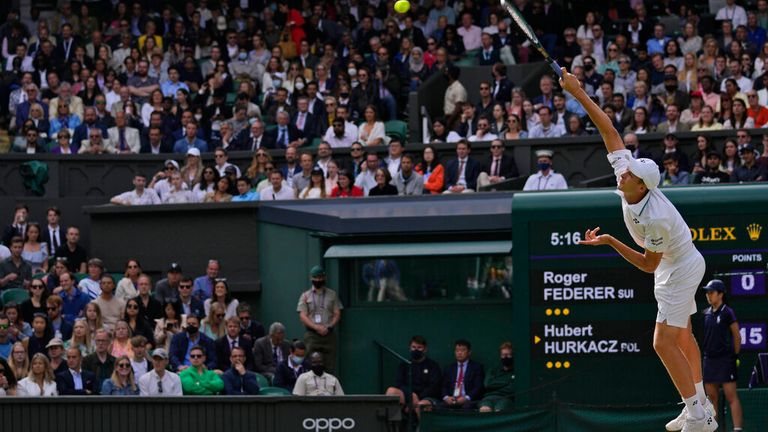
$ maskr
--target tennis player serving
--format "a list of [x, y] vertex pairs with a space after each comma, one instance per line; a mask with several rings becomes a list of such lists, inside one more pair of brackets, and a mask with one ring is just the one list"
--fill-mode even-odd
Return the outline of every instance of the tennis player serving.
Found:
[[652, 159], [634, 159], [630, 151], [625, 148], [621, 137], [608, 116], [587, 95], [578, 79], [563, 68], [563, 77], [560, 81], [561, 86], [578, 100], [600, 132], [608, 152], [608, 159], [614, 170], [618, 185], [617, 194], [621, 197], [623, 218], [631, 237], [645, 251], [639, 252], [608, 234], [599, 234], [600, 228], [588, 229], [581, 244], [593, 246], [609, 245], [631, 264], [643, 271], [654, 274], [654, 293], [658, 306], [654, 335], [653, 346], [686, 405], [680, 415], [666, 425], [668, 431], [711, 432], [717, 429], [713, 407], [706, 397], [702, 379], [701, 354], [691, 330], [690, 315], [697, 312], [694, 296], [705, 273], [705, 261], [693, 243], [688, 226], [674, 206], [659, 189], [660, 170]]

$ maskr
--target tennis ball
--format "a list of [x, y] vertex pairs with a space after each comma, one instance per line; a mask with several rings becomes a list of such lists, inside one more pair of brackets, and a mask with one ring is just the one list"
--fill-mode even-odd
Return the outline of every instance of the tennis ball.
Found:
[[399, 13], [403, 14], [407, 12], [410, 8], [410, 2], [407, 0], [399, 0], [395, 2], [394, 6], [394, 10]]

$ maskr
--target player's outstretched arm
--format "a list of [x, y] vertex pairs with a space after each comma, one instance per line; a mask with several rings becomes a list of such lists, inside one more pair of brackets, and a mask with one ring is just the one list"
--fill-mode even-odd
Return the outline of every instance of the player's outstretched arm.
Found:
[[616, 129], [615, 129], [611, 120], [608, 116], [597, 104], [592, 101], [582, 87], [580, 82], [576, 76], [568, 73], [566, 69], [562, 67], [563, 76], [560, 80], [560, 84], [562, 88], [572, 94], [586, 110], [590, 118], [598, 129], [603, 139], [608, 153], [625, 149], [622, 138]]
[[597, 235], [601, 227], [594, 228], [596, 229], [586, 231], [584, 238], [579, 244], [595, 246], [602, 245], [608, 245], [615, 249], [623, 258], [636, 267], [641, 270], [648, 273], [654, 273], [661, 261], [663, 253], [652, 252], [646, 249], [643, 253], [638, 252], [612, 236], [608, 234]]

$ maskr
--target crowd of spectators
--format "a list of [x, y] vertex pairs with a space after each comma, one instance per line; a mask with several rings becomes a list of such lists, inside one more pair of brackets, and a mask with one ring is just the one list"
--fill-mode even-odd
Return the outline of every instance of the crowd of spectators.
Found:
[[[307, 332], [296, 339], [288, 339], [283, 323], [274, 322], [266, 329], [253, 315], [249, 304], [238, 300], [231, 291], [218, 260], [210, 259], [201, 275], [193, 278], [177, 263], [171, 263], [162, 277], [155, 281], [143, 271], [138, 260], [129, 259], [121, 273], [109, 273], [101, 259], [90, 256], [79, 244], [78, 228], [61, 226], [59, 209], [49, 208], [44, 241], [39, 236], [42, 226], [28, 220], [28, 207], [19, 204], [12, 224], [5, 227], [0, 245], [0, 292], [3, 300], [0, 315], [0, 395], [20, 396], [91, 395], [142, 395], [163, 396], [272, 393], [306, 395], [344, 395], [341, 385], [332, 373], [336, 364], [336, 334], [334, 330], [341, 320], [342, 304], [334, 291], [327, 287], [325, 270], [318, 266], [310, 270], [308, 288], [300, 295], [294, 312]], [[50, 266], [35, 266], [38, 258]]]
[[[442, 74], [449, 84], [444, 97], [444, 115], [431, 120], [428, 142], [488, 141], [581, 136], [595, 132], [582, 107], [547, 74], [541, 77], [537, 94], [527, 95], [507, 77], [509, 65], [541, 60], [495, 2], [447, 1], [417, 2], [407, 14], [394, 13], [390, 2], [299, 2], [282, 0], [278, 3], [191, 1], [156, 5], [145, 2], [62, 2], [56, 10], [5, 8], [0, 34], [4, 63], [0, 93], [0, 125], [11, 134], [0, 138], [0, 148], [24, 153], [89, 154], [165, 153], [187, 158], [178, 181], [163, 171], [135, 188], [155, 190], [144, 197], [117, 197], [113, 202], [186, 202], [350, 196], [452, 192], [458, 191], [448, 174], [434, 177], [424, 155], [407, 156], [415, 174], [399, 168], [403, 136], [388, 134], [383, 122], [405, 118], [407, 95], [433, 74]], [[768, 77], [765, 73], [768, 3], [761, 0], [748, 10], [728, 0], [722, 9], [712, 10], [684, 1], [646, 2], [636, 0], [588, 6], [539, 0], [514, 0], [550, 52], [582, 81], [586, 89], [614, 119], [619, 132], [636, 134], [759, 128], [768, 124]], [[200, 164], [199, 155], [235, 150], [253, 151], [254, 159], [248, 169], [216, 163], [219, 178]], [[491, 76], [478, 84], [478, 103], [470, 103], [457, 64], [491, 65]], [[299, 154], [287, 155], [287, 167], [269, 166], [269, 149], [297, 149], [317, 145], [317, 159], [307, 168]], [[458, 174], [464, 183], [461, 191], [474, 190], [481, 171], [495, 181], [505, 177], [486, 164]], [[389, 153], [377, 166], [360, 155], [368, 146], [389, 146]], [[333, 160], [329, 154], [333, 148], [352, 148], [351, 158]], [[715, 142], [711, 144], [724, 162], [731, 156]]]

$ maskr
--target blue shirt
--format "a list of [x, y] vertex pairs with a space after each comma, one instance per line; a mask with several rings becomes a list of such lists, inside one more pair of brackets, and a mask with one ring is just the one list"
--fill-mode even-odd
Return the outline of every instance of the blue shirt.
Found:
[[702, 353], [708, 358], [734, 356], [733, 335], [730, 328], [731, 324], [737, 321], [734, 311], [729, 306], [722, 304], [717, 310], [713, 310], [711, 306], [704, 311], [704, 336], [702, 348]]
[[189, 92], [189, 88], [186, 83], [182, 82], [178, 82], [174, 83], [169, 80], [162, 83], [160, 87], [162, 92], [164, 96], [169, 97], [176, 99], [176, 94], [179, 89], [184, 89]]
[[233, 202], [248, 201], [255, 201], [259, 200], [259, 194], [252, 190], [243, 195], [238, 195], [233, 197], [232, 200]]
[[74, 385], [74, 389], [77, 390], [83, 390], [83, 386], [82, 373], [69, 369], [70, 372], [73, 378]]
[[198, 299], [202, 302], [211, 297], [213, 289], [214, 281], [206, 275], [196, 278], [194, 281], [192, 296]]
[[13, 344], [13, 342], [9, 336], [7, 341], [5, 344], [1, 343], [0, 344], [0, 357], [4, 359], [8, 360], [10, 356]]
[[202, 153], [208, 152], [208, 146], [206, 142], [199, 138], [195, 138], [195, 140], [190, 144], [185, 136], [177, 141], [174, 146], [174, 153], [186, 154], [188, 150], [192, 147], [196, 148]]
[[76, 287], [72, 287], [73, 294], [70, 298], [66, 291], [62, 291], [59, 295], [63, 298], [62, 317], [72, 324], [76, 318], [80, 317], [85, 307], [91, 300], [89, 296], [85, 294]]
[[49, 136], [54, 135], [62, 129], [67, 128], [73, 131], [81, 124], [80, 118], [76, 115], [70, 114], [67, 118], [63, 119], [56, 117], [50, 120], [49, 125], [50, 123]]
[[200, 333], [198, 333], [197, 338], [194, 342], [190, 339], [188, 333], [186, 336], [188, 339], [187, 349], [185, 355], [182, 365], [191, 366], [190, 357], [190, 353], [192, 349], [193, 348], [198, 345], [199, 342], [201, 338]]
[[669, 37], [664, 37], [661, 41], [652, 37], [647, 42], [647, 49], [649, 57], [656, 53], [664, 54], [664, 48], [666, 44], [670, 39]]

